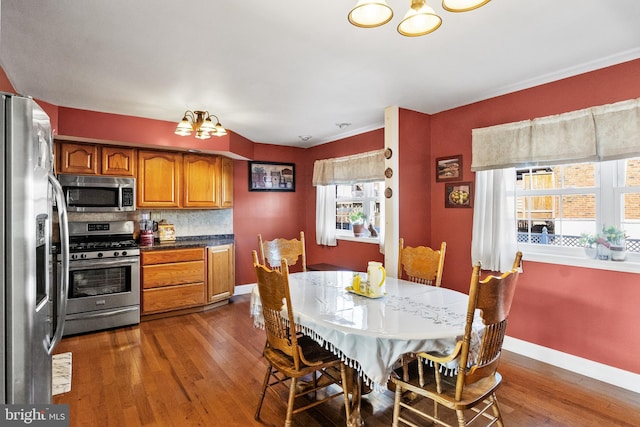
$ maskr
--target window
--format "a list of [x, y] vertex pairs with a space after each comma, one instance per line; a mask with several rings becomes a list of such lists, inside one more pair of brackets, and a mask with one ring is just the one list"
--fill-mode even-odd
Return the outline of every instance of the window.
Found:
[[[542, 167], [516, 168], [516, 206], [517, 232], [519, 244], [536, 246], [536, 251], [545, 251], [551, 247], [566, 248], [579, 248], [581, 233], [596, 234], [605, 225], [612, 225], [624, 229], [627, 235], [627, 252], [640, 254], [640, 157], [621, 160]], [[571, 250], [561, 251], [557, 253], [571, 254]]]
[[355, 210], [363, 212], [367, 218], [367, 224], [372, 224], [378, 235], [382, 226], [381, 219], [381, 212], [384, 208], [384, 203], [380, 201], [384, 190], [384, 181], [378, 181], [369, 183], [359, 183], [348, 185], [336, 185], [336, 236], [353, 236], [352, 225], [349, 219], [349, 214]]

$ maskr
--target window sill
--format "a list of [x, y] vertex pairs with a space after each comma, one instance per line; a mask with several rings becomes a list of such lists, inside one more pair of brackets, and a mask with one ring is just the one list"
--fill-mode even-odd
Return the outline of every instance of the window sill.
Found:
[[631, 255], [628, 254], [625, 261], [600, 260], [587, 258], [586, 256], [574, 256], [553, 254], [530, 251], [525, 249], [523, 259], [527, 261], [539, 262], [543, 263], [564, 265], [578, 267], [604, 270], [624, 272], [635, 273], [640, 273], [640, 261], [635, 254]]
[[356, 237], [352, 235], [336, 235], [336, 240], [340, 240], [356, 242], [372, 244], [379, 244], [379, 238], [377, 237]]

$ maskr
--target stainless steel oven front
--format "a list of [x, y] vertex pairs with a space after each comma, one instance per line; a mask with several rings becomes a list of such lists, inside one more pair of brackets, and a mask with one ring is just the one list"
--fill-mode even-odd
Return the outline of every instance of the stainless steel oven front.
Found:
[[128, 222], [78, 223], [70, 223], [70, 248], [68, 296], [64, 330], [64, 335], [69, 335], [140, 323], [140, 256], [138, 248], [130, 233], [133, 229], [133, 223]]
[[67, 335], [140, 323], [140, 266], [139, 255], [120, 258], [79, 260], [72, 260], [69, 264], [69, 291], [64, 334]]

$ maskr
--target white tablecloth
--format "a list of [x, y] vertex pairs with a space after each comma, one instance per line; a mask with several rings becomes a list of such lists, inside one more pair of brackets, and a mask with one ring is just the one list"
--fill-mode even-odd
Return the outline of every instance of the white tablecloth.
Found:
[[[357, 369], [367, 384], [373, 386], [385, 386], [394, 364], [402, 354], [424, 351], [452, 352], [458, 338], [463, 336], [468, 299], [466, 294], [440, 287], [427, 286], [392, 278], [386, 280], [386, 295], [378, 299], [372, 299], [350, 293], [345, 288], [351, 285], [353, 272], [317, 271], [290, 274], [290, 289], [294, 313], [299, 329], [339, 355], [345, 363]], [[252, 294], [251, 311], [256, 326], [263, 327], [257, 285]]]

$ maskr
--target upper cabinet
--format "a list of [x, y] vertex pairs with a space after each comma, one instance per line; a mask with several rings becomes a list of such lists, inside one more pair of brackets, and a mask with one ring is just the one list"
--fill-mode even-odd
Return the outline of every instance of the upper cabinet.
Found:
[[90, 175], [103, 175], [135, 177], [136, 153], [136, 149], [126, 147], [66, 142], [60, 142], [58, 146], [59, 153], [59, 173]]
[[221, 173], [221, 179], [220, 186], [221, 190], [220, 199], [220, 208], [229, 208], [233, 206], [233, 160], [229, 158], [223, 157], [219, 157], [221, 165], [220, 167]]
[[229, 208], [233, 206], [233, 163], [232, 159], [207, 155], [185, 154], [183, 158], [183, 207], [210, 208]]
[[102, 167], [101, 171], [103, 175], [125, 176], [134, 177], [136, 176], [136, 150], [137, 149], [117, 146], [102, 146], [101, 151]]
[[67, 174], [123, 176], [137, 178], [137, 206], [141, 208], [197, 208], [204, 209], [233, 207], [233, 160], [225, 157], [205, 154], [195, 154], [156, 150], [147, 150], [115, 145], [75, 142], [56, 140], [57, 173]]
[[179, 153], [159, 151], [154, 151], [138, 150], [138, 157], [137, 202], [137, 207], [148, 208], [176, 208], [180, 207], [180, 193], [182, 177], [182, 155]]
[[183, 196], [183, 207], [220, 207], [220, 165], [219, 158], [205, 155], [185, 154], [183, 158], [183, 165], [184, 169], [183, 176], [184, 183]]
[[97, 175], [99, 172], [99, 147], [96, 145], [62, 142], [60, 145], [59, 168], [59, 173], [78, 174], [86, 174]]

